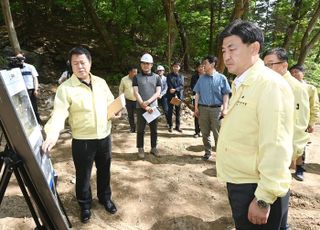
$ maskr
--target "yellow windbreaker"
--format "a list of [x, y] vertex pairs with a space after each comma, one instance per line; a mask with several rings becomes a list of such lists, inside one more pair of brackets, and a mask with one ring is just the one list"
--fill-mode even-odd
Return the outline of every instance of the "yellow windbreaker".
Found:
[[54, 108], [50, 119], [45, 126], [45, 131], [48, 137], [49, 135], [57, 136], [62, 129], [64, 128], [65, 120], [69, 116], [68, 121], [71, 127], [73, 138], [80, 139], [101, 139], [107, 137], [111, 131], [111, 121], [107, 121], [107, 107], [114, 99], [114, 98], [105, 80], [91, 74], [91, 78], [92, 90], [86, 85], [80, 82], [80, 80], [74, 75], [59, 86], [56, 93], [54, 103]]
[[131, 79], [128, 74], [127, 76], [123, 77], [121, 80], [119, 87], [119, 95], [123, 93], [124, 93], [125, 98], [132, 101], [136, 101], [136, 98], [134, 92], [132, 83], [132, 79]]
[[309, 98], [308, 93], [305, 87], [287, 71], [287, 73], [283, 76], [290, 86], [294, 95], [294, 104], [295, 108], [294, 113], [294, 125], [293, 148], [293, 161], [303, 154], [306, 145], [308, 141], [309, 137], [308, 133], [306, 131], [310, 117]]
[[286, 81], [279, 75], [265, 66], [260, 58], [253, 66], [249, 68], [243, 82], [236, 91], [233, 84], [232, 91], [233, 95], [230, 100], [228, 113], [222, 121], [217, 148], [217, 175], [219, 180], [226, 182], [238, 184], [247, 183], [257, 183], [257, 188], [255, 194], [258, 200], [263, 200], [271, 204], [279, 197], [284, 196], [288, 191], [291, 181], [291, 174], [289, 168], [291, 161], [293, 149], [293, 119], [294, 110], [293, 106], [294, 100], [292, 91]]
[[308, 93], [309, 97], [310, 116], [309, 124], [310, 126], [314, 126], [317, 121], [318, 123], [319, 117], [319, 101], [318, 92], [316, 87], [308, 83], [303, 83], [307, 88]]

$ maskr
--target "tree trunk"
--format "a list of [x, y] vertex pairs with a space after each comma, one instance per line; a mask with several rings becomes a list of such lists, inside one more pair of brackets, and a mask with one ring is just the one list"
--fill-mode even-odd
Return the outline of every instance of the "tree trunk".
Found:
[[105, 28], [103, 24], [97, 14], [92, 4], [92, 1], [88, 0], [83, 0], [84, 5], [93, 22], [94, 25], [102, 37], [104, 41], [106, 46], [109, 50], [112, 55], [112, 61], [114, 64], [117, 59], [118, 61], [116, 50], [107, 30]]
[[285, 35], [284, 41], [283, 44], [283, 49], [284, 47], [287, 51], [288, 50], [290, 42], [291, 42], [293, 34], [297, 26], [300, 19], [301, 19], [300, 15], [302, 7], [302, 0], [295, 0], [294, 3], [294, 7], [293, 9], [291, 22], [287, 28]]
[[[247, 14], [247, 13], [249, 9], [249, 1], [251, 0], [235, 0], [234, 2], [235, 6], [232, 15], [230, 22], [231, 20], [231, 22], [242, 17]], [[221, 47], [222, 45], [220, 40], [219, 44], [218, 55], [218, 61], [216, 69], [220, 72], [223, 72], [225, 68], [225, 66], [223, 60], [222, 51]]]
[[6, 24], [8, 32], [10, 43], [15, 54], [19, 53], [20, 51], [20, 46], [15, 29], [11, 13], [9, 0], [1, 0], [1, 4], [3, 12], [4, 18], [4, 20]]
[[298, 64], [301, 65], [304, 63], [307, 56], [310, 52], [314, 46], [320, 39], [320, 30], [319, 30], [316, 35], [312, 38], [310, 42], [304, 46], [304, 49], [301, 49], [301, 50], [298, 60]]
[[[219, 56], [219, 51], [220, 53], [219, 49], [221, 49], [220, 40], [219, 35], [217, 35], [215, 39], [215, 47], [214, 52], [215, 50], [214, 54], [218, 56]], [[221, 25], [222, 10], [218, 10], [217, 15], [216, 25]], [[223, 7], [223, 0], [219, 0], [219, 2], [217, 8], [218, 9], [222, 9]], [[219, 63], [219, 60], [218, 61]]]
[[320, 30], [316, 32], [316, 34], [312, 37], [310, 41], [308, 42], [309, 37], [314, 28], [317, 23], [317, 21], [320, 16], [320, 3], [319, 1], [317, 8], [316, 8], [312, 17], [305, 32], [301, 42], [299, 58], [298, 59], [298, 64], [302, 65], [304, 62], [307, 56], [310, 52], [310, 51], [319, 40], [320, 38]]
[[171, 66], [171, 61], [172, 55], [174, 48], [175, 41], [177, 36], [177, 32], [175, 26], [175, 20], [173, 12], [174, 12], [174, 0], [162, 0], [164, 11], [166, 16], [166, 20], [168, 24], [168, 37], [167, 56], [168, 66]]
[[210, 3], [210, 29], [209, 42], [209, 46], [208, 48], [209, 54], [213, 54], [214, 50], [213, 46], [214, 42], [213, 37], [214, 29], [215, 25], [214, 20], [214, 0], [211, 0]]
[[235, 7], [234, 8], [231, 18], [231, 22], [236, 19], [242, 18], [247, 12], [248, 11], [249, 3], [250, 0], [234, 0]]
[[186, 31], [185, 30], [182, 23], [181, 23], [179, 15], [177, 12], [174, 12], [175, 19], [177, 26], [179, 30], [179, 33], [181, 40], [183, 51], [184, 71], [189, 72], [190, 70], [190, 56], [188, 46]]

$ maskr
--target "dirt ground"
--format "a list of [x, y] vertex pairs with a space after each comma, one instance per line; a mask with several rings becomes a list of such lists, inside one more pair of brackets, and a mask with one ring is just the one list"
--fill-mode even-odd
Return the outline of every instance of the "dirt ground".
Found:
[[[114, 124], [112, 137], [113, 141], [112, 182], [113, 199], [117, 205], [118, 211], [115, 215], [109, 215], [98, 202], [96, 197], [95, 168], [92, 173], [92, 187], [94, 198], [92, 206], [92, 217], [89, 223], [83, 225], [79, 219], [79, 208], [75, 198], [74, 185], [75, 178], [70, 146], [70, 133], [64, 131], [52, 154], [54, 168], [59, 176], [57, 188], [74, 229], [119, 229], [123, 230], [148, 229], [156, 230], [181, 229], [221, 230], [234, 229], [231, 213], [227, 198], [225, 185], [216, 179], [215, 157], [206, 162], [200, 159], [203, 154], [202, 139], [193, 137], [193, 119], [185, 120], [182, 126], [183, 133], [169, 133], [162, 120], [159, 124], [159, 132], [158, 145], [161, 157], [157, 158], [148, 153], [145, 160], [138, 160], [135, 145], [136, 135], [128, 132], [128, 125], [124, 117]], [[318, 125], [315, 132], [311, 137], [312, 144], [308, 145], [307, 152], [305, 182], [298, 182], [293, 179], [289, 213], [289, 221], [291, 229], [308, 230], [320, 229], [320, 150], [320, 126]], [[0, 211], [0, 230], [9, 229], [33, 229], [35, 225], [15, 179], [13, 177], [6, 192]], [[150, 151], [149, 131], [145, 139], [145, 150]]]

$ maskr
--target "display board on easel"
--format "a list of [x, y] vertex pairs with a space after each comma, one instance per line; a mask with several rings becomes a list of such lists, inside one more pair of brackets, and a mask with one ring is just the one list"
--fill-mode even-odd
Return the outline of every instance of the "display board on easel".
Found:
[[8, 70], [0, 70], [0, 120], [9, 145], [22, 161], [23, 169], [26, 173], [22, 177], [23, 181], [30, 181], [32, 189], [27, 188], [35, 210], [38, 215], [43, 227], [47, 229], [68, 229], [71, 225], [65, 213], [62, 205], [56, 192], [54, 180], [54, 171], [49, 156], [41, 152], [41, 147], [43, 140], [40, 124], [38, 124], [19, 68]]

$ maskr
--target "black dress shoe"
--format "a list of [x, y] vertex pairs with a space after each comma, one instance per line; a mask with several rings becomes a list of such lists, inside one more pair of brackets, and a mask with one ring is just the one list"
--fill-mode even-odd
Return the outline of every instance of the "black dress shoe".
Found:
[[103, 205], [104, 205], [104, 206], [106, 210], [107, 211], [112, 214], [115, 214], [117, 211], [117, 209], [115, 205], [111, 199], [110, 199], [108, 200], [107, 200], [103, 202], [98, 202]]
[[130, 131], [130, 133], [135, 133], [136, 131], [136, 129], [135, 128], [131, 128]]
[[175, 128], [176, 131], [182, 133], [183, 131], [179, 128]]
[[90, 220], [91, 216], [91, 213], [90, 209], [81, 209], [81, 211], [80, 218], [82, 223], [86, 223]]
[[211, 158], [211, 155], [205, 154], [206, 155], [202, 156], [202, 160], [206, 161], [209, 160], [210, 156]]

